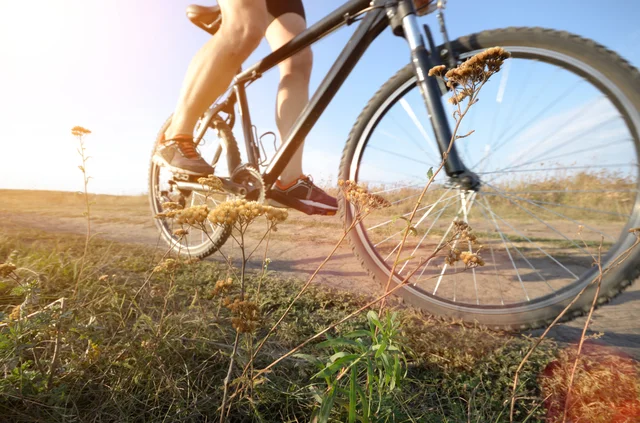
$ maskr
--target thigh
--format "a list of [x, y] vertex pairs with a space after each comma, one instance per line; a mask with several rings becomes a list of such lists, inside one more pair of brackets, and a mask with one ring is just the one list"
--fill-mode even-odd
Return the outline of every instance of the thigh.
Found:
[[307, 28], [304, 10], [301, 0], [294, 0], [290, 1], [282, 0], [267, 0], [267, 6], [270, 22], [265, 35], [272, 50], [275, 50], [303, 31]]
[[290, 13], [297, 15], [306, 21], [306, 17], [303, 5], [301, 0], [266, 0], [266, 5], [270, 23], [284, 15]]

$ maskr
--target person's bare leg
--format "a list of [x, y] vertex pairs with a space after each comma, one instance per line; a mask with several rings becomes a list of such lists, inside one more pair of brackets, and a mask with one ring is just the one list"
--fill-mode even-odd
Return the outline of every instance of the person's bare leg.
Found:
[[[280, 73], [280, 83], [277, 97], [276, 116], [276, 122], [282, 140], [286, 139], [295, 120], [308, 102], [309, 90], [309, 84], [312, 66], [312, 53], [309, 47], [290, 58], [280, 63], [279, 67]], [[286, 13], [272, 22], [267, 29], [265, 35], [272, 49], [275, 50], [306, 29], [306, 21], [300, 16], [293, 13]], [[302, 167], [303, 144], [293, 156], [280, 176], [280, 181], [285, 185], [296, 180], [303, 174]]]
[[218, 0], [222, 15], [222, 25], [216, 34], [199, 50], [190, 63], [171, 124], [165, 135], [165, 139], [171, 139], [178, 135], [192, 135], [196, 123], [199, 118], [207, 109], [228, 87], [235, 73], [240, 66], [257, 47], [264, 35], [268, 20], [265, 0]]

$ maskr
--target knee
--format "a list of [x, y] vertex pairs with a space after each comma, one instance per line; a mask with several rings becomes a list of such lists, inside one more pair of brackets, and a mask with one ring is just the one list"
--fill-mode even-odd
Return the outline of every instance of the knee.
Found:
[[267, 24], [267, 17], [260, 14], [254, 14], [257, 16], [251, 16], [223, 21], [220, 31], [227, 41], [232, 43], [237, 51], [247, 54], [249, 54], [257, 48], [264, 36]]
[[313, 55], [311, 49], [307, 47], [299, 52], [297, 54], [281, 63], [281, 74], [283, 77], [293, 75], [303, 77], [308, 80], [310, 78], [313, 62]]

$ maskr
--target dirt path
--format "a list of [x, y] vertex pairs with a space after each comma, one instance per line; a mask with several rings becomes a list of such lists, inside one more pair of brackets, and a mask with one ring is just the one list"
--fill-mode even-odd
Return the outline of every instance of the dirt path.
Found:
[[[285, 277], [307, 279], [332, 249], [342, 233], [339, 218], [309, 217], [294, 213], [291, 222], [283, 225], [270, 241], [268, 257], [272, 260], [270, 268]], [[600, 340], [640, 359], [640, 284], [636, 283], [610, 303], [595, 312], [589, 334], [603, 332], [604, 336]], [[113, 241], [165, 246], [158, 238], [158, 233], [144, 206], [130, 207], [117, 218], [109, 217], [110, 213], [98, 214], [92, 228], [99, 236]], [[6, 207], [0, 209], [0, 230], [24, 228], [32, 228], [49, 231], [83, 234], [86, 229], [81, 213], [72, 213], [63, 207], [53, 206], [47, 209], [27, 208], [19, 213]], [[362, 268], [346, 242], [339, 247], [334, 256], [319, 274], [315, 283], [369, 295], [380, 291]], [[561, 342], [571, 342], [579, 338], [585, 317], [560, 325], [552, 331], [552, 336]], [[260, 268], [264, 250], [261, 246], [249, 263], [254, 270]], [[227, 246], [222, 251], [236, 257], [239, 251]], [[219, 255], [213, 255], [209, 260], [223, 261]], [[533, 333], [540, 334], [541, 330]]]

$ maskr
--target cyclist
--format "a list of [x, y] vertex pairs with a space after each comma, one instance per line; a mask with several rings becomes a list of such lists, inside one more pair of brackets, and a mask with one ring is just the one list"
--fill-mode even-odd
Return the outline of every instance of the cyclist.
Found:
[[[273, 51], [306, 29], [306, 18], [301, 0], [217, 0], [222, 16], [222, 26], [211, 39], [199, 50], [190, 63], [170, 126], [164, 135], [164, 140], [154, 154], [154, 160], [157, 164], [166, 166], [175, 172], [192, 175], [212, 175], [214, 170], [199, 154], [195, 149], [192, 136], [197, 120], [218, 97], [227, 89], [237, 70], [265, 37]], [[337, 201], [313, 183], [302, 171], [302, 145], [291, 160], [267, 195], [278, 203], [310, 214], [333, 215], [337, 209]], [[280, 78], [276, 109], [276, 120], [281, 139], [286, 137], [295, 120], [308, 101], [309, 83], [312, 65], [312, 51], [307, 48], [279, 64]]]

